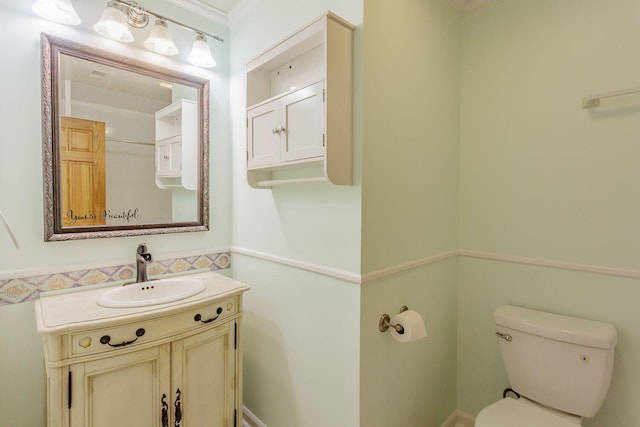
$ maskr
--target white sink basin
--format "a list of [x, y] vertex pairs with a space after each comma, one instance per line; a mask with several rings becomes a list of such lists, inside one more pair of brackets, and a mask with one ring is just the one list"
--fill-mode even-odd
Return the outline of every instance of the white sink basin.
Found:
[[137, 307], [161, 304], [180, 300], [197, 294], [203, 291], [206, 287], [204, 283], [198, 279], [179, 277], [136, 283], [118, 287], [102, 294], [97, 302], [100, 306], [112, 308]]

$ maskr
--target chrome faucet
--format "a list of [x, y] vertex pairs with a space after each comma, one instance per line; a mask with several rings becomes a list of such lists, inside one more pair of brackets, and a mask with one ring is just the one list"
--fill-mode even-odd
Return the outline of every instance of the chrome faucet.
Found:
[[152, 263], [152, 255], [147, 252], [147, 247], [145, 243], [138, 245], [136, 253], [136, 273], [137, 271], [136, 283], [148, 281], [147, 268], [147, 264]]

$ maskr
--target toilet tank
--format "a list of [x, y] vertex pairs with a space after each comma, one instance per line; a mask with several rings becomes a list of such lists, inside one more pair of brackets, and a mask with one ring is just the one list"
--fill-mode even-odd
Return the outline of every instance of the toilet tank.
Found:
[[585, 417], [592, 417], [597, 413], [607, 394], [612, 374], [617, 334], [616, 329], [610, 324], [544, 312], [513, 306], [502, 306], [496, 310], [495, 315], [498, 336], [503, 335], [499, 341], [504, 364], [511, 386], [515, 391], [531, 400], [558, 410]]

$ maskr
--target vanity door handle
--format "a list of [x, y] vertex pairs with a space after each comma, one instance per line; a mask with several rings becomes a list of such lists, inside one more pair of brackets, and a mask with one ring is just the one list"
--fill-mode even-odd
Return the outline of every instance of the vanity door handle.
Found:
[[136, 330], [136, 338], [132, 340], [123, 342], [119, 344], [111, 344], [110, 342], [111, 338], [109, 335], [105, 335], [100, 338], [100, 343], [109, 345], [111, 347], [122, 347], [133, 343], [137, 341], [139, 337], [142, 337], [145, 333], [145, 329], [141, 328], [140, 328]]
[[168, 406], [166, 402], [166, 394], [163, 394], [162, 397], [161, 401], [162, 407], [161, 415], [162, 427], [169, 427]]
[[216, 311], [217, 315], [207, 320], [202, 320], [202, 316], [199, 313], [194, 316], [194, 321], [204, 323], [209, 323], [217, 319], [223, 311], [221, 307], [218, 307]]
[[182, 415], [181, 404], [180, 399], [181, 401], [181, 390], [178, 388], [176, 392], [177, 396], [174, 405], [175, 409], [174, 418], [174, 427], [179, 427], [181, 422]]

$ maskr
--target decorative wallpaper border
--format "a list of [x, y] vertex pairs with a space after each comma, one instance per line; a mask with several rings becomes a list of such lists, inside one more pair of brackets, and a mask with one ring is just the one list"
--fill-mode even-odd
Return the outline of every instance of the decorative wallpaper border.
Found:
[[[135, 264], [126, 264], [99, 268], [94, 268], [57, 273], [12, 278], [7, 280], [0, 280], [0, 306], [31, 301], [39, 298], [40, 292], [71, 288], [75, 288], [125, 280], [134, 279], [136, 274]], [[166, 274], [183, 272], [208, 268], [212, 271], [227, 269], [231, 267], [231, 259], [229, 251], [199, 255], [159, 260], [149, 264], [147, 271], [150, 276], [160, 276]]]

